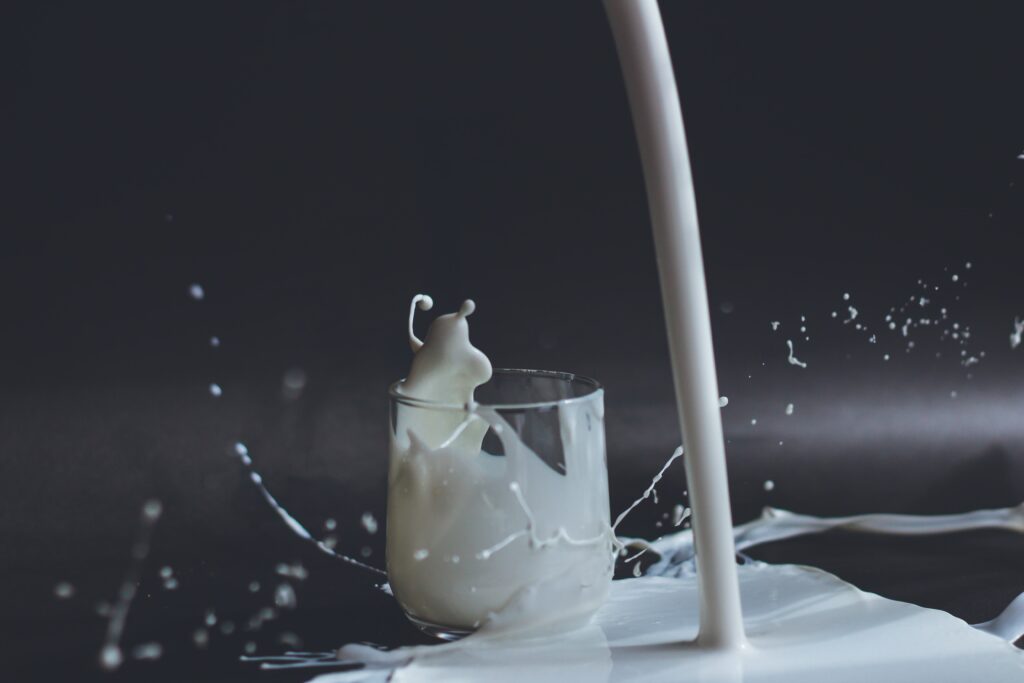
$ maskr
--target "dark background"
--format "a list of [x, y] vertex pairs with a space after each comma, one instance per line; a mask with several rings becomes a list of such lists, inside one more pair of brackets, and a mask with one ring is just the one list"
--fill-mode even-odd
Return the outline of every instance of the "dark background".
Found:
[[[320, 557], [289, 534], [247, 483], [230, 447], [244, 440], [270, 489], [312, 529], [335, 517], [340, 549], [383, 566], [383, 531], [370, 536], [358, 522], [365, 510], [384, 522], [386, 386], [409, 367], [404, 317], [411, 294], [430, 292], [443, 313], [474, 297], [473, 340], [499, 366], [552, 368], [594, 376], [605, 383], [613, 510], [637, 497], [679, 441], [640, 164], [610, 31], [599, 2], [336, 2], [26, 3], [3, 21], [10, 78], [0, 103], [4, 174], [0, 253], [0, 565], [7, 577], [0, 605], [0, 649], [13, 679], [102, 676], [95, 663], [105, 626], [94, 605], [113, 598], [127, 569], [141, 502], [155, 496], [165, 504], [122, 645], [162, 642], [159, 663], [127, 661], [115, 680], [304, 679], [258, 672], [236, 660], [249, 640], [265, 655], [285, 650], [279, 635], [294, 632], [311, 651], [360, 640], [392, 645], [423, 640], [369, 576]], [[749, 520], [765, 503], [820, 515], [878, 511], [936, 513], [1015, 504], [1024, 499], [1024, 348], [1010, 349], [1013, 315], [1024, 315], [1024, 165], [1023, 10], [1011, 3], [665, 3], [663, 10], [689, 133], [708, 277], [736, 522]], [[873, 592], [953, 612], [971, 622], [991, 618], [1024, 587], [1024, 542], [994, 531], [911, 541], [835, 534], [767, 546], [752, 554], [771, 561], [813, 563]], [[270, 598], [279, 561], [302, 561], [311, 577], [295, 584], [300, 605], [253, 634], [240, 628]], [[662, 483], [660, 505], [644, 504], [624, 525], [625, 533], [652, 536], [686, 486], [677, 464]], [[195, 649], [191, 636], [208, 608], [240, 625], [230, 637], [214, 629], [208, 650]], [[924, 294], [896, 319], [948, 320], [891, 332], [883, 316]], [[308, 378], [300, 396], [285, 395], [281, 378], [295, 368]], [[156, 571], [171, 565], [181, 586], [164, 591]], [[73, 599], [54, 598], [58, 580], [75, 585]], [[966, 345], [951, 338], [953, 322], [970, 330]], [[788, 338], [807, 370], [786, 363]], [[202, 302], [187, 296], [191, 282], [204, 286]]]

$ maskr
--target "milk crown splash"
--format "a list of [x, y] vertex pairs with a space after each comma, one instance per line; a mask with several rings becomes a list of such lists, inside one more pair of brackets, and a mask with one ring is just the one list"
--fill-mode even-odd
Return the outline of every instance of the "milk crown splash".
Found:
[[416, 309], [429, 310], [433, 307], [433, 300], [428, 295], [418, 294], [411, 301], [409, 317], [409, 342], [415, 355], [407, 378], [398, 390], [405, 395], [419, 399], [448, 404], [472, 404], [474, 389], [487, 382], [492, 377], [492, 366], [486, 355], [470, 343], [467, 317], [475, 311], [475, 303], [471, 300], [465, 300], [457, 312], [440, 316], [432, 322], [423, 342], [416, 337], [413, 330], [413, 322]]

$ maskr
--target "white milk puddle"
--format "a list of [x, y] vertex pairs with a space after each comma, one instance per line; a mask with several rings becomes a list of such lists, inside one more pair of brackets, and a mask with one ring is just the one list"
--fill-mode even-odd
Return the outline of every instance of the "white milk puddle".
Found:
[[737, 653], [718, 653], [687, 646], [697, 635], [698, 594], [695, 579], [655, 577], [614, 581], [608, 598], [589, 626], [557, 637], [534, 638], [481, 630], [459, 642], [382, 651], [366, 646], [347, 646], [334, 653], [312, 654], [295, 653], [263, 663], [269, 668], [304, 666], [338, 666], [359, 667], [314, 677], [316, 683], [443, 681], [671, 681], [732, 682], [807, 681], [838, 683], [861, 683], [871, 674], [887, 681], [996, 682], [1020, 681], [1024, 675], [1024, 655], [1003, 640], [972, 628], [950, 615], [864, 593], [829, 574], [810, 568], [756, 563], [740, 567], [739, 575], [749, 646]]

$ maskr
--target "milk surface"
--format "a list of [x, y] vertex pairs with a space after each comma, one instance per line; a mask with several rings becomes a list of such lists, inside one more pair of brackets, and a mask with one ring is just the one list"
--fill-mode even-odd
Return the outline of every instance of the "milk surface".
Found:
[[[509, 410], [475, 404], [473, 391], [492, 377], [490, 360], [470, 343], [467, 318], [476, 308], [469, 300], [457, 312], [436, 318], [422, 343], [411, 330], [415, 309], [428, 310], [433, 303], [423, 296], [415, 298], [410, 313], [410, 344], [415, 354], [408, 378], [395, 389], [391, 430], [387, 528], [387, 570], [393, 593], [408, 614], [423, 626], [449, 634], [478, 628], [500, 611], [503, 628], [570, 628], [586, 622], [605, 600], [614, 565], [605, 458], [602, 391], [553, 403], [546, 410], [555, 411], [565, 470], [549, 465], [519, 437], [522, 421], [531, 419], [530, 410]], [[489, 430], [501, 445], [502, 456], [488, 453], [481, 446]]]
[[365, 668], [317, 676], [312, 683], [359, 683], [464, 681], [562, 683], [567, 681], [661, 683], [697, 682], [704, 683], [922, 683], [1016, 683], [1024, 679], [1024, 654], [1004, 640], [971, 627], [947, 613], [890, 600], [860, 590], [823, 571], [807, 567], [752, 563], [738, 567], [748, 644], [740, 650], [724, 652], [692, 646], [698, 630], [697, 616], [700, 597], [695, 576], [676, 578], [648, 577], [615, 581], [607, 599], [590, 625], [555, 638], [513, 637], [484, 628], [459, 642], [406, 648], [383, 652], [362, 646], [344, 646], [337, 654], [339, 660]]

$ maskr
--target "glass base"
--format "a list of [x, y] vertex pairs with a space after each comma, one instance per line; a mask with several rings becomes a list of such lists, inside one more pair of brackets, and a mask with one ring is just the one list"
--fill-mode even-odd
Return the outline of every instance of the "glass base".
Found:
[[428, 635], [447, 642], [459, 640], [471, 634], [476, 630], [459, 627], [453, 627], [436, 624], [424, 621], [412, 615], [406, 614], [406, 616], [415, 626]]

